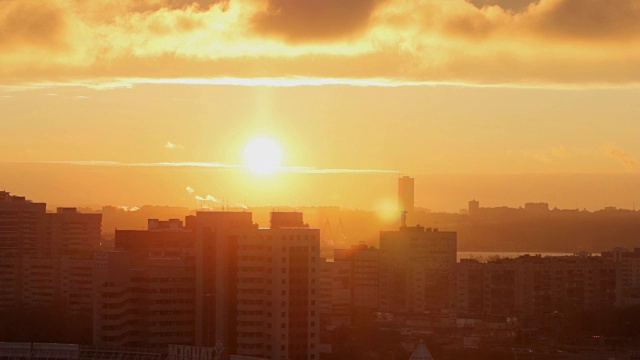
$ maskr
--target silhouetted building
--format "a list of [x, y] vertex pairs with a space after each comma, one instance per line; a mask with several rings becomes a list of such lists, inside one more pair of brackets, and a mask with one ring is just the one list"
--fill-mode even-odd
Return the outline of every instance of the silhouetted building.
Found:
[[[124, 252], [102, 253], [95, 258], [102, 269], [96, 281], [105, 297], [96, 298], [103, 304], [96, 307], [100, 323], [94, 325], [96, 341], [111, 345], [130, 345], [175, 343], [211, 346], [220, 343], [224, 345], [226, 355], [239, 355], [273, 359], [319, 359], [319, 231], [304, 224], [301, 212], [272, 213], [271, 228], [261, 229], [252, 220], [252, 214], [248, 212], [201, 212], [187, 218], [185, 227], [179, 220], [159, 221], [150, 219], [148, 231], [116, 231], [115, 248]], [[132, 332], [113, 333], [129, 323], [119, 318], [115, 319], [110, 307], [114, 304], [120, 307], [118, 314], [135, 307], [131, 315]], [[113, 301], [112, 296], [121, 298]]]
[[457, 234], [453, 232], [446, 232], [435, 229], [417, 226], [415, 227], [402, 227], [397, 231], [381, 231], [380, 236], [380, 270], [379, 305], [380, 311], [390, 312], [419, 313], [430, 310], [442, 310], [452, 308], [454, 302], [455, 276]]
[[197, 214], [197, 247], [202, 246], [202, 270], [197, 276], [198, 284], [195, 297], [204, 303], [207, 295], [212, 293], [213, 301], [209, 308], [203, 306], [202, 324], [197, 324], [196, 330], [202, 334], [203, 344], [212, 345], [221, 341], [230, 354], [234, 354], [276, 359], [317, 359], [319, 355], [319, 230], [310, 228], [302, 220], [302, 213], [272, 213], [270, 229], [262, 229], [252, 222], [250, 213], [202, 212]]
[[53, 254], [66, 254], [91, 253], [99, 249], [101, 238], [101, 225], [102, 215], [97, 213], [91, 214], [79, 213], [76, 208], [57, 208], [56, 213], [47, 213], [47, 234], [49, 238], [47, 242]]
[[525, 207], [524, 205], [525, 210], [532, 214], [547, 214], [549, 211], [549, 207], [548, 203], [541, 202], [539, 203], [533, 203], [529, 202], [531, 203], [525, 203]]
[[79, 214], [75, 208], [58, 208], [56, 213], [46, 213], [46, 203], [34, 203], [22, 197], [11, 195], [3, 190], [0, 194], [0, 281], [0, 309], [23, 308], [54, 308], [62, 312], [90, 311], [91, 307], [92, 252], [99, 247], [101, 235], [101, 214]]
[[195, 320], [195, 261], [182, 258], [157, 258], [135, 259], [131, 252], [113, 252], [96, 253], [94, 282], [95, 288], [94, 325], [94, 345], [131, 346], [173, 344], [193, 344], [195, 340], [194, 324]]
[[344, 261], [328, 261], [322, 258], [320, 267], [319, 290], [320, 294], [319, 298], [320, 304], [319, 310], [320, 316], [321, 329], [334, 329], [343, 326], [350, 326], [352, 319], [352, 272], [351, 263]]
[[466, 259], [461, 260], [457, 267], [457, 311], [461, 314], [471, 314], [513, 316], [540, 320], [554, 313], [568, 314], [589, 310], [602, 310], [615, 306], [618, 267], [612, 262], [600, 257], [584, 256], [568, 256], [546, 257], [525, 255], [514, 259], [501, 259], [484, 263]]
[[334, 249], [334, 261], [326, 261], [322, 262], [321, 283], [321, 320], [323, 328], [334, 328], [344, 325], [350, 325], [357, 313], [362, 312], [370, 313], [377, 310], [379, 306], [379, 250], [364, 244], [357, 244], [348, 249]]
[[24, 197], [11, 195], [5, 191], [0, 191], [0, 254], [3, 256], [18, 256], [40, 252], [50, 253], [50, 247], [47, 243], [46, 228], [46, 203], [35, 203], [28, 200]]
[[616, 305], [621, 306], [636, 305], [640, 304], [640, 248], [636, 248], [631, 251], [627, 249], [616, 247], [611, 251], [602, 253], [603, 258], [619, 264], [620, 268], [617, 281], [618, 285]]
[[398, 179], [398, 210], [401, 212], [405, 212], [405, 211], [410, 213], [414, 211], [414, 178], [404, 176], [399, 178]]
[[[56, 213], [46, 213], [46, 204], [33, 202], [19, 196], [12, 196], [8, 192], [0, 191], [0, 333], [14, 334], [11, 339], [29, 341], [45, 338], [51, 340], [85, 342], [90, 341], [92, 299], [93, 251], [99, 247], [101, 238], [101, 215], [78, 213], [75, 208], [58, 208]], [[17, 324], [15, 317], [22, 319]]]
[[478, 201], [474, 199], [474, 200], [469, 201], [468, 206], [468, 211], [469, 215], [473, 216], [478, 214], [480, 209], [480, 205], [479, 201]]
[[351, 300], [351, 306], [356, 309], [360, 309], [377, 310], [379, 306], [380, 251], [365, 244], [357, 244], [348, 249], [334, 249], [334, 259], [335, 263], [344, 262], [348, 264], [350, 278]]

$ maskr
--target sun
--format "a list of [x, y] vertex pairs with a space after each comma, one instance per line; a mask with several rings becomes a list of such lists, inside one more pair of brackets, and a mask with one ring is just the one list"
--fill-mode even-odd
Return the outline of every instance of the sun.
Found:
[[258, 137], [251, 140], [246, 146], [244, 150], [244, 155], [245, 163], [248, 169], [255, 173], [262, 174], [270, 174], [279, 169], [282, 158], [282, 154], [281, 149], [278, 143], [272, 139], [267, 137]]

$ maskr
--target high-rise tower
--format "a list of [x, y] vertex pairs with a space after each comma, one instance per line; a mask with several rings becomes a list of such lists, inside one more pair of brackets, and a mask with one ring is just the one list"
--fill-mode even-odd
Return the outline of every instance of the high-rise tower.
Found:
[[414, 211], [414, 178], [404, 176], [399, 178], [398, 179], [398, 209], [401, 213], [405, 212], [409, 212], [409, 213]]

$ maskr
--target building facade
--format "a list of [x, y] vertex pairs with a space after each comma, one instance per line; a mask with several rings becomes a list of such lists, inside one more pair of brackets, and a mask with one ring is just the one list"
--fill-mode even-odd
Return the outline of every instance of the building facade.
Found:
[[456, 232], [439, 231], [435, 229], [416, 226], [414, 227], [402, 227], [397, 231], [381, 231], [380, 236], [380, 257], [379, 310], [385, 312], [420, 313], [430, 310], [443, 310], [453, 308], [455, 292], [455, 275], [457, 240]]
[[620, 306], [635, 305], [640, 304], [640, 247], [630, 250], [618, 247], [606, 252], [602, 252], [602, 257], [618, 264], [619, 268], [617, 283], [618, 287], [616, 295], [616, 304]]
[[456, 309], [459, 314], [512, 316], [523, 318], [540, 319], [553, 313], [568, 314], [590, 310], [601, 310], [613, 307], [616, 301], [617, 278], [619, 270], [617, 264], [600, 257], [583, 255], [546, 257], [525, 255], [514, 259], [501, 259], [484, 263], [474, 260], [462, 259], [458, 265], [456, 283]]
[[91, 261], [93, 252], [99, 247], [101, 236], [101, 215], [80, 213], [74, 208], [58, 208], [55, 213], [46, 213], [46, 204], [33, 202], [19, 196], [14, 196], [2, 191], [0, 197], [0, 309], [9, 310], [13, 308], [55, 308], [59, 311], [68, 312], [89, 312], [92, 304], [91, 294], [92, 272]]
[[414, 203], [414, 178], [405, 176], [398, 178], [398, 209], [401, 213], [405, 212], [410, 213], [414, 212], [415, 208]]
[[[304, 224], [301, 212], [272, 213], [270, 228], [261, 228], [253, 222], [250, 212], [200, 212], [187, 218], [184, 225], [179, 220], [159, 221], [150, 219], [148, 231], [116, 231], [116, 252], [97, 254], [96, 259], [96, 277], [94, 282], [99, 289], [96, 304], [95, 341], [106, 345], [161, 344], [173, 343], [203, 346], [224, 346], [224, 355], [238, 355], [269, 359], [319, 359], [319, 290], [320, 284], [319, 231]], [[153, 278], [164, 278], [159, 286]], [[163, 273], [170, 266], [170, 272]], [[128, 331], [120, 330], [128, 326]]]

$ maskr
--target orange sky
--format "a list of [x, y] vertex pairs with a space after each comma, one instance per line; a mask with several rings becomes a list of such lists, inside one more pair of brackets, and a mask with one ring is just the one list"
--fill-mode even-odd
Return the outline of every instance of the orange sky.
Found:
[[[241, 1], [135, 0], [59, 1], [0, 0], [0, 188], [44, 201], [69, 204], [191, 204], [193, 197], [185, 188], [250, 205], [285, 204], [318, 204], [371, 207], [390, 202], [398, 173], [417, 176], [418, 205], [455, 211], [473, 196], [487, 203], [517, 205], [525, 201], [547, 201], [556, 206], [596, 208], [609, 205], [628, 207], [640, 202], [640, 2], [636, 0], [473, 0], [348, 0], [247, 0]], [[246, 142], [263, 134], [279, 142], [286, 171], [264, 176], [238, 169]], [[203, 169], [201, 162], [219, 164]]]

